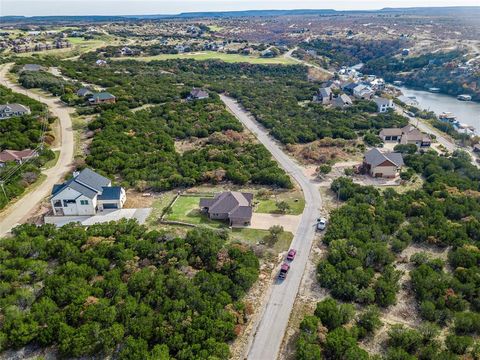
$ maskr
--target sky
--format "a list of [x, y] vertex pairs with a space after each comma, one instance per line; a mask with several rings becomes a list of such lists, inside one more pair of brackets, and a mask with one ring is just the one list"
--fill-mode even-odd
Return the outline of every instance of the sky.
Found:
[[183, 12], [206, 11], [244, 10], [259, 9], [326, 9], [347, 10], [378, 9], [385, 7], [447, 6], [480, 6], [480, 0], [457, 0], [453, 2], [449, 0], [352, 0], [334, 1], [312, 0], [198, 0], [79, 0], [0, 0], [0, 16], [15, 15], [33, 16], [56, 15], [128, 15], [151, 14], [173, 14]]

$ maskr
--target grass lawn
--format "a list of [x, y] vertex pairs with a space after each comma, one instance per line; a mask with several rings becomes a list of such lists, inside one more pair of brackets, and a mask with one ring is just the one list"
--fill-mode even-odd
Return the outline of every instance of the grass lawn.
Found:
[[170, 213], [165, 216], [165, 220], [178, 221], [185, 222], [197, 225], [204, 225], [215, 228], [226, 227], [228, 226], [227, 223], [219, 221], [211, 220], [204, 214], [201, 213], [199, 207], [200, 196], [180, 196], [173, 205]]
[[[194, 195], [192, 196], [180, 196], [173, 205], [170, 213], [165, 216], [165, 220], [184, 222], [197, 225], [201, 225], [217, 229], [225, 228], [229, 231], [231, 241], [238, 241], [252, 245], [259, 243], [269, 234], [268, 230], [255, 229], [249, 228], [230, 228], [226, 222], [211, 220], [205, 215], [200, 213], [198, 206], [201, 196]], [[172, 190], [163, 194], [154, 201], [152, 213], [147, 220], [147, 227], [158, 229], [175, 229], [179, 230], [177, 225], [158, 224], [158, 220], [176, 195]], [[285, 232], [280, 235], [279, 241], [271, 248], [278, 253], [288, 250], [293, 237], [292, 232]], [[181, 231], [186, 232], [191, 228], [180, 227]]]
[[235, 54], [229, 54], [211, 51], [203, 51], [201, 52], [197, 52], [177, 54], [163, 54], [152, 56], [140, 56], [130, 57], [112, 58], [112, 60], [124, 60], [126, 59], [142, 61], [147, 61], [177, 59], [188, 59], [203, 60], [216, 59], [231, 63], [242, 62], [246, 62], [256, 64], [280, 64], [289, 65], [298, 63], [293, 60], [281, 56], [273, 58], [262, 58], [255, 56], [250, 56]]
[[157, 224], [158, 219], [159, 219], [164, 211], [169, 205], [175, 196], [174, 192], [170, 191], [162, 194], [157, 198], [154, 201], [152, 205], [152, 211], [150, 215], [147, 219], [146, 222], [149, 227], [155, 227]]
[[294, 215], [299, 215], [302, 213], [305, 206], [303, 195], [299, 190], [294, 192], [286, 192], [274, 195], [272, 195], [265, 199], [257, 197], [255, 201], [259, 203], [256, 205], [255, 212], [262, 213], [280, 213], [277, 206], [277, 203], [284, 201], [291, 207], [287, 210], [285, 214]]
[[[264, 237], [268, 235], [270, 231], [265, 230], [246, 228], [232, 228], [231, 238], [233, 241], [237, 241], [249, 243], [250, 245], [254, 245], [262, 241]], [[288, 250], [294, 235], [290, 232], [283, 232], [280, 236], [278, 241], [274, 244], [272, 248], [275, 252], [279, 253]]]
[[224, 28], [218, 25], [208, 25], [208, 27], [210, 31], [215, 31], [213, 32], [219, 31], [223, 29]]

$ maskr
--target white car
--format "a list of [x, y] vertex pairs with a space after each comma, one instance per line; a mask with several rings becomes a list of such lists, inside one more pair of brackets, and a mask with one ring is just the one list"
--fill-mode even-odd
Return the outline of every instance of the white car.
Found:
[[327, 221], [324, 217], [318, 219], [317, 224], [316, 226], [317, 230], [324, 230], [326, 227]]

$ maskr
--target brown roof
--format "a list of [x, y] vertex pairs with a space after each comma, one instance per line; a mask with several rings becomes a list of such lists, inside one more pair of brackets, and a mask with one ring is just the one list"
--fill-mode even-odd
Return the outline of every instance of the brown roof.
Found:
[[398, 128], [385, 128], [387, 129], [382, 129], [379, 134], [381, 137], [384, 136], [398, 136], [402, 135], [402, 129]]
[[13, 150], [3, 150], [0, 154], [0, 162], [15, 161], [20, 161], [24, 159], [30, 158], [38, 155], [36, 151], [34, 150], [28, 149], [24, 149], [26, 150], [19, 150], [21, 151]]

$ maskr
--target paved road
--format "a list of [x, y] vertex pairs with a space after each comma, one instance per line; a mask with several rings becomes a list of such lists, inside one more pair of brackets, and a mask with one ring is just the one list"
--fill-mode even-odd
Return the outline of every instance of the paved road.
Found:
[[256, 327], [253, 340], [248, 350], [248, 359], [255, 360], [276, 360], [288, 323], [290, 315], [301, 281], [315, 234], [315, 225], [322, 206], [322, 200], [317, 187], [306, 178], [300, 166], [292, 159], [283, 152], [278, 143], [269, 136], [266, 130], [259, 125], [234, 99], [221, 95], [221, 99], [239, 120], [250, 130], [255, 134], [258, 139], [272, 154], [279, 163], [300, 185], [304, 194], [306, 205], [298, 228], [291, 246], [297, 250], [297, 255], [286, 279], [282, 282], [277, 281], [271, 285], [269, 297], [261, 318]]
[[34, 209], [44, 198], [50, 194], [51, 189], [55, 183], [61, 182], [65, 174], [70, 171], [74, 152], [74, 140], [71, 120], [70, 115], [71, 108], [68, 107], [57, 98], [50, 98], [39, 95], [11, 82], [6, 76], [12, 64], [6, 64], [0, 70], [0, 84], [6, 86], [15, 92], [23, 94], [28, 96], [47, 105], [51, 113], [60, 119], [61, 139], [60, 156], [55, 166], [43, 172], [48, 178], [37, 188], [18, 200], [18, 201], [1, 213], [0, 224], [0, 236], [7, 234], [12, 228], [28, 219]]
[[455, 150], [459, 150], [467, 152], [471, 156], [472, 160], [471, 162], [475, 167], [480, 167], [480, 165], [476, 161], [477, 157], [471, 149], [457, 145], [451, 140], [443, 134], [440, 130], [434, 129], [426, 124], [421, 120], [414, 117], [409, 116], [402, 111], [401, 108], [398, 108], [398, 113], [408, 118], [409, 122], [423, 132], [435, 136], [437, 141], [441, 144], [450, 152], [454, 152]]

